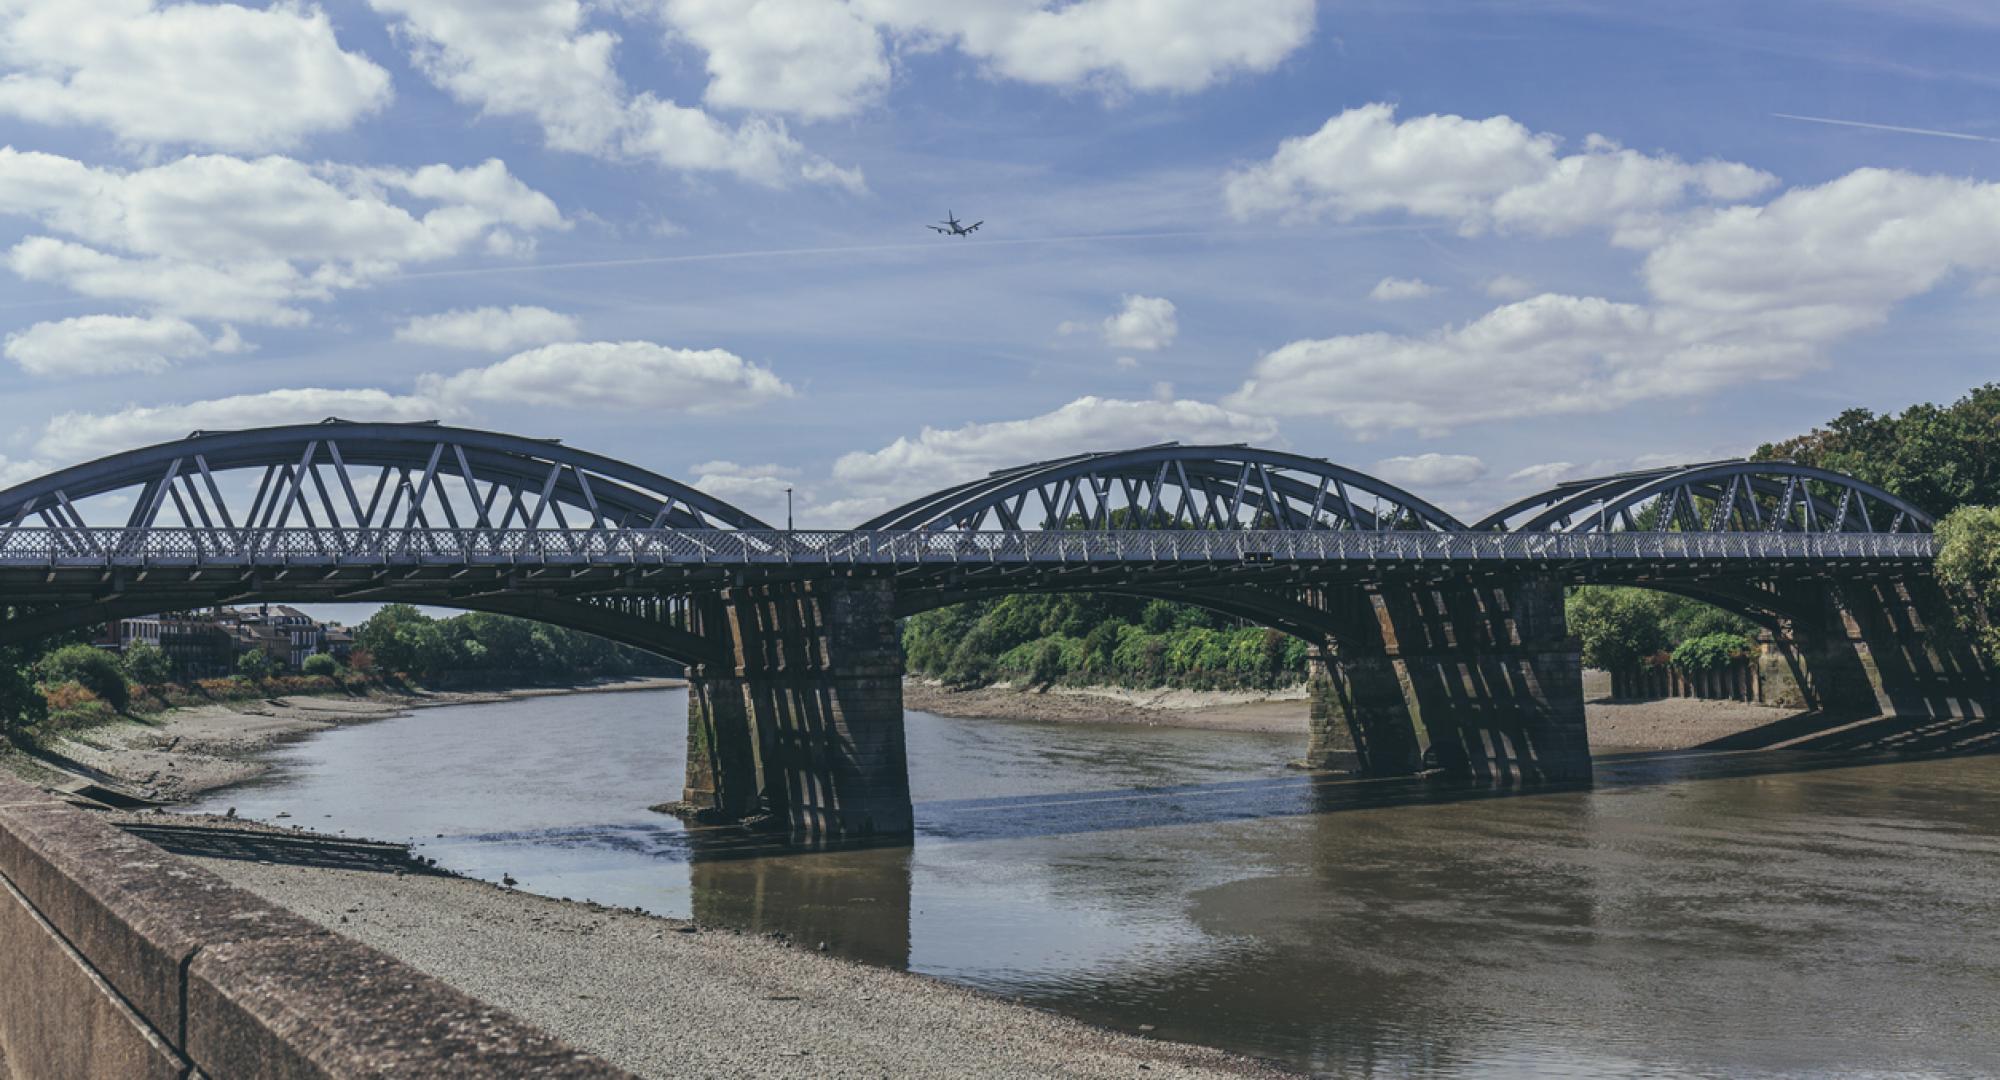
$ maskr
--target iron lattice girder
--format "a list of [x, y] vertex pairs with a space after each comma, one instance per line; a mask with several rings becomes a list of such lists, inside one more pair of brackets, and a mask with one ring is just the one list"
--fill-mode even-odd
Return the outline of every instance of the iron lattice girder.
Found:
[[[1541, 532], [1666, 531], [1715, 532], [1928, 532], [1935, 523], [1930, 514], [1885, 490], [1844, 474], [1787, 461], [1739, 460], [1643, 471], [1569, 482], [1517, 501], [1477, 521], [1471, 528], [1481, 531]], [[1655, 518], [1651, 530], [1639, 530], [1634, 511], [1650, 506]], [[1887, 514], [1870, 513], [1871, 501]]]
[[[761, 520], [704, 492], [644, 469], [554, 442], [432, 424], [328, 423], [210, 433], [108, 456], [0, 491], [0, 528], [17, 529], [32, 517], [53, 528], [84, 528], [77, 504], [101, 494], [132, 492], [129, 526], [143, 527], [177, 515], [185, 527], [240, 531], [297, 523], [316, 528], [515, 526], [608, 527], [769, 528]], [[248, 503], [217, 479], [236, 472], [262, 470]]]
[[1445, 511], [1394, 485], [1325, 460], [1245, 446], [1186, 446], [1168, 444], [1119, 452], [1085, 454], [1007, 470], [916, 499], [861, 525], [860, 530], [981, 530], [990, 516], [1001, 531], [1024, 531], [1035, 523], [1059, 525], [1078, 518], [1094, 529], [1107, 529], [1112, 510], [1127, 510], [1131, 528], [1241, 528], [1247, 512], [1251, 521], [1280, 530], [1401, 528], [1460, 532], [1467, 527]]

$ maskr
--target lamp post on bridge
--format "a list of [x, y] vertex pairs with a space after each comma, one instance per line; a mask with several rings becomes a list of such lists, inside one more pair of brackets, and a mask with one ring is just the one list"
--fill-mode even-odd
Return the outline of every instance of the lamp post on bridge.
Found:
[[788, 533], [793, 531], [793, 487], [789, 486], [786, 488], [787, 504], [787, 525], [786, 530]]

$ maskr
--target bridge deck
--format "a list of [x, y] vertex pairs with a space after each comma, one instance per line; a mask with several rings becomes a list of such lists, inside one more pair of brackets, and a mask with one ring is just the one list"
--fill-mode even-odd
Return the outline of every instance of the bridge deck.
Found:
[[842, 566], [896, 568], [997, 565], [1152, 565], [1181, 563], [1251, 565], [1507, 564], [1678, 562], [1745, 564], [1928, 563], [1934, 556], [1934, 537], [1926, 533], [1798, 532], [1656, 532], [1564, 533], [1413, 532], [1348, 530], [952, 531], [933, 532], [652, 529], [348, 529], [293, 527], [280, 529], [69, 529], [17, 528], [0, 534], [0, 570], [112, 568], [148, 569], [332, 567], [706, 567]]

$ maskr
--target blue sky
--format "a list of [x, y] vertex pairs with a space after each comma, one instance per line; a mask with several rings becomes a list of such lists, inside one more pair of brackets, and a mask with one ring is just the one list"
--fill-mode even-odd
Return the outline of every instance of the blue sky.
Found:
[[[410, 0], [237, 6], [138, 0], [0, 0], [0, 481], [193, 430], [295, 420], [432, 417], [565, 441], [648, 465], [774, 518], [795, 486], [802, 524], [851, 525], [892, 501], [1013, 462], [1168, 439], [1265, 442], [1375, 471], [1466, 514], [1581, 471], [1737, 454], [1861, 404], [1878, 410], [1952, 397], [1994, 373], [2000, 301], [2000, 10], [1985, 2], [1684, 4], [1592, 3], [1047, 0]], [[987, 224], [969, 240], [924, 230], [948, 209]], [[1776, 113], [1926, 130], [1936, 135], [1782, 118]]]

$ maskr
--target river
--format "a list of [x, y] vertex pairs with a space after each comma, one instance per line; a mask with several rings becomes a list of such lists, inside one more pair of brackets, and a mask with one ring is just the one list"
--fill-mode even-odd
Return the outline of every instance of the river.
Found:
[[1304, 736], [951, 719], [912, 711], [907, 725], [918, 834], [913, 845], [801, 854], [692, 832], [645, 806], [679, 795], [685, 692], [653, 691], [452, 707], [321, 733], [273, 751], [274, 771], [195, 808], [411, 844], [449, 869], [492, 880], [511, 873], [528, 890], [782, 934], [871, 963], [905, 967], [1129, 1031], [1221, 1047], [1312, 1071], [1433, 1076], [1969, 1075], [2000, 1072], [2000, 756], [1858, 763], [1752, 755], [1640, 754], [1604, 758], [1593, 790], [1490, 797], [1399, 782], [1333, 782], [1288, 770]]

